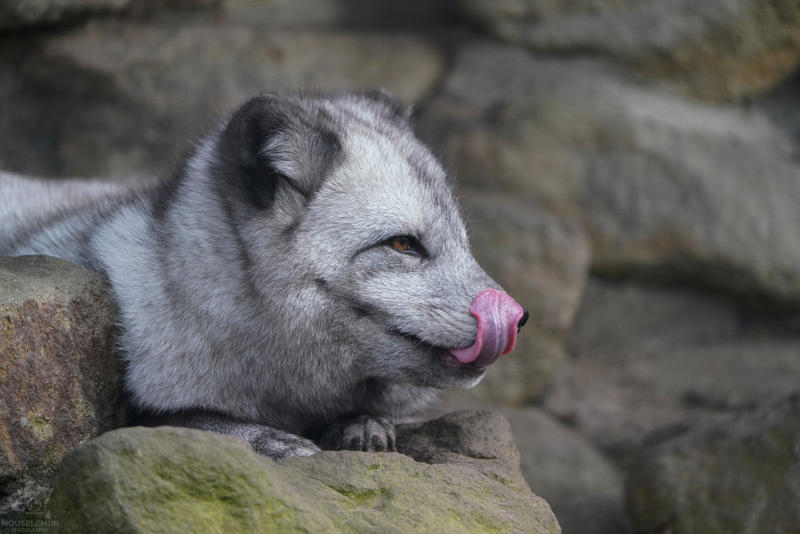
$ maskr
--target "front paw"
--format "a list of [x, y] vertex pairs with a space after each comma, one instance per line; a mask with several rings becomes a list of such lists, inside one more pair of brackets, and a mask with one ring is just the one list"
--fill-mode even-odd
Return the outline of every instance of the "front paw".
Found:
[[396, 451], [395, 433], [393, 424], [384, 418], [361, 415], [353, 418], [332, 423], [323, 433], [319, 443], [320, 447], [325, 450], [350, 450], [370, 452], [387, 452]]
[[263, 427], [256, 432], [251, 434], [249, 441], [254, 451], [260, 454], [277, 460], [282, 458], [300, 456], [309, 456], [320, 452], [320, 449], [311, 441], [305, 438], [269, 427]]

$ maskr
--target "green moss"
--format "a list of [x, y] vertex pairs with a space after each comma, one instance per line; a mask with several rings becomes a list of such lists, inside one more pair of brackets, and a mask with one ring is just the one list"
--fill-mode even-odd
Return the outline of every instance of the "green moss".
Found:
[[52, 423], [48, 419], [41, 417], [32, 417], [30, 420], [33, 434], [38, 440], [43, 441], [51, 439], [54, 432]]
[[384, 488], [361, 490], [353, 488], [340, 488], [332, 487], [333, 490], [352, 501], [356, 507], [375, 507], [380, 505], [381, 501], [391, 498], [391, 491]]
[[[54, 511], [63, 522], [63, 532], [271, 532], [344, 533], [381, 532], [402, 534], [435, 532], [446, 533], [550, 532], [557, 523], [548, 507], [530, 493], [525, 496], [465, 466], [420, 464], [400, 454], [330, 453], [275, 462], [255, 455], [241, 440], [206, 432], [164, 427], [155, 429], [130, 428], [113, 431], [82, 445], [67, 457], [53, 496]], [[538, 531], [530, 525], [544, 525]]]

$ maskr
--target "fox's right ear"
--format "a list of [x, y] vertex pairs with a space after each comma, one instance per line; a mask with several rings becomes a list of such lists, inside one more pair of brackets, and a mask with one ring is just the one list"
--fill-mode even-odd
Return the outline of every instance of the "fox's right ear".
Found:
[[340, 141], [335, 133], [326, 126], [327, 118], [321, 109], [310, 110], [291, 100], [274, 95], [263, 94], [250, 100], [234, 113], [222, 132], [217, 146], [218, 158], [214, 171], [221, 182], [227, 187], [226, 196], [235, 195], [257, 208], [267, 208], [273, 204], [278, 187], [285, 184], [307, 199], [318, 188], [322, 180], [341, 153]]
[[354, 93], [357, 97], [361, 98], [373, 104], [374, 109], [379, 109], [383, 112], [380, 114], [391, 120], [398, 122], [408, 122], [413, 114], [413, 106], [409, 105], [403, 104], [388, 91], [384, 89], [375, 89], [373, 90], [362, 91]]

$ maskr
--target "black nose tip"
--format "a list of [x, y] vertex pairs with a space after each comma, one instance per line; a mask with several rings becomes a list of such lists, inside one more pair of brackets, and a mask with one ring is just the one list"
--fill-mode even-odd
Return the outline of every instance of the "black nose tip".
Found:
[[521, 328], [522, 327], [527, 323], [529, 316], [529, 312], [525, 309], [524, 312], [522, 316], [517, 325], [517, 331], [519, 332]]

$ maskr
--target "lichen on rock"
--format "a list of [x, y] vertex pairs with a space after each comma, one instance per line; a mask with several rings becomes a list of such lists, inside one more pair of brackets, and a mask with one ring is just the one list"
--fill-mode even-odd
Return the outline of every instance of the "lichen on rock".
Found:
[[56, 258], [29, 256], [16, 258], [0, 258], [0, 413], [0, 479], [3, 483], [2, 498], [46, 480], [63, 456], [76, 445], [118, 425], [120, 416], [121, 374], [120, 363], [114, 352], [114, 328], [116, 309], [107, 280], [102, 276]]
[[559, 525], [546, 502], [532, 493], [518, 472], [518, 457], [506, 422], [499, 416], [485, 412], [460, 412], [420, 425], [399, 426], [398, 444], [429, 462], [420, 462], [400, 453], [325, 452], [309, 457], [288, 458], [277, 462], [258, 456], [242, 440], [209, 432], [171, 427], [118, 429], [81, 445], [65, 458], [49, 507], [63, 532], [313, 532], [317, 533], [396, 532], [488, 533], [501, 532], [560, 533]]

